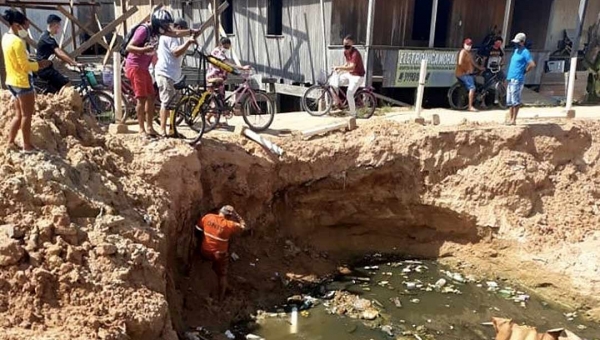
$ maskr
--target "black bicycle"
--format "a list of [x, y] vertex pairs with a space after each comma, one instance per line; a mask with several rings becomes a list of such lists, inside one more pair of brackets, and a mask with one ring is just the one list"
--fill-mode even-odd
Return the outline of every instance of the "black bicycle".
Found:
[[[82, 97], [84, 112], [93, 115], [101, 125], [107, 125], [115, 122], [115, 110], [113, 97], [108, 93], [103, 91], [103, 87], [98, 84], [94, 74], [89, 69], [89, 65], [81, 65], [77, 67], [80, 78], [80, 83], [74, 87]], [[37, 77], [34, 80], [34, 88], [37, 94], [52, 94], [57, 92], [48, 82]]]
[[[498, 67], [490, 70], [492, 75], [485, 83], [476, 83], [476, 92], [474, 106], [483, 105], [487, 107], [496, 105], [501, 109], [507, 109], [506, 98], [507, 92], [505, 82], [501, 75], [501, 67]], [[469, 91], [465, 86], [462, 81], [457, 81], [449, 90], [447, 96], [450, 107], [455, 110], [466, 110], [469, 105]]]

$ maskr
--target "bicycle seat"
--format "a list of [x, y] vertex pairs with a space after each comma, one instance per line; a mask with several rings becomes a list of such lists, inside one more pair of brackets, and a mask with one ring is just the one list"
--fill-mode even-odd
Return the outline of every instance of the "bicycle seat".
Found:
[[178, 82], [174, 84], [174, 88], [177, 90], [181, 90], [185, 88], [187, 86], [186, 83], [187, 76], [185, 74], [182, 79]]

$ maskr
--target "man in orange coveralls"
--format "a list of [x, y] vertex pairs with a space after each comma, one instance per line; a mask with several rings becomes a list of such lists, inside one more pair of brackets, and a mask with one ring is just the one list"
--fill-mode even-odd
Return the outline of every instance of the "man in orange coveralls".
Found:
[[198, 221], [196, 228], [203, 232], [201, 251], [202, 257], [212, 262], [212, 267], [218, 278], [219, 302], [224, 299], [227, 286], [227, 272], [229, 261], [228, 254], [229, 240], [232, 236], [240, 233], [248, 229], [245, 222], [232, 206], [226, 205], [221, 208], [218, 214], [207, 214]]

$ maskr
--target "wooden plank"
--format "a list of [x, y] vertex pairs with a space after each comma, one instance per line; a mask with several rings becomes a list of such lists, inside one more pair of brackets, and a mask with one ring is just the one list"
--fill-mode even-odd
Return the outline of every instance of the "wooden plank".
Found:
[[411, 105], [405, 103], [391, 98], [377, 93], [372, 93], [376, 96], [375, 97], [386, 102], [403, 107], [410, 107]]
[[[207, 29], [212, 26], [213, 26], [215, 15], [211, 16], [200, 26], [199, 31], [199, 35], [201, 34]], [[229, 4], [228, 2], [224, 2], [219, 6], [217, 11], [217, 15], [219, 15], [228, 8]]]
[[[60, 44], [61, 49], [63, 49], [71, 43], [74, 38], [72, 35], [70, 38]], [[77, 36], [83, 32], [82, 28], [79, 28], [75, 34], [75, 36]], [[92, 23], [88, 23], [86, 26], [86, 28], [89, 28], [89, 25]], [[66, 21], [69, 22], [69, 20]]]
[[303, 97], [308, 88], [292, 85], [284, 84], [280, 84], [276, 83], [274, 87], [275, 87], [275, 92], [279, 94], [283, 94], [296, 97]]
[[[72, 37], [73, 37], [72, 41], [73, 45], [73, 50], [76, 50], [77, 48], [77, 41], [76, 37], [77, 37], [75, 26], [73, 21], [72, 23], [71, 28]], [[70, 7], [70, 13], [73, 18], [74, 16], [74, 10], [73, 3], [74, 5], [74, 0], [70, 0], [70, 4], [69, 9]]]
[[135, 6], [131, 8], [127, 12], [108, 25], [99, 32], [95, 34], [83, 44], [70, 54], [71, 57], [74, 58], [80, 55], [84, 51], [95, 44], [103, 37], [110, 32], [116, 29], [116, 27], [124, 22], [131, 16], [138, 11], [137, 7]]
[[[88, 22], [86, 25], [80, 21], [70, 13], [61, 6], [58, 6], [57, 9], [60, 12], [66, 17], [74, 24], [76, 24], [79, 28], [80, 30], [74, 35], [77, 36], [83, 29], [83, 31], [91, 36], [92, 36], [96, 33], [89, 28], [90, 23], [92, 22]], [[102, 41], [97, 42], [105, 48], [108, 49], [109, 47], [108, 43], [106, 43], [104, 35], [103, 37], [102, 35], [103, 41]]]

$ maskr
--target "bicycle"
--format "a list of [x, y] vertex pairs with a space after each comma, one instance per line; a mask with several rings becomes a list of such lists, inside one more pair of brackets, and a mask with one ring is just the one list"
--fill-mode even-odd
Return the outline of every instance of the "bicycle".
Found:
[[[474, 105], [481, 103], [486, 106], [490, 106], [494, 104], [498, 105], [499, 108], [503, 110], [507, 108], [506, 99], [507, 92], [505, 82], [500, 76], [501, 66], [490, 70], [493, 76], [488, 81], [483, 83], [483, 84], [476, 82], [476, 88], [475, 101]], [[447, 96], [450, 107], [455, 110], [466, 110], [469, 105], [469, 91], [459, 79], [448, 91]]]
[[211, 91], [206, 90], [202, 91], [188, 85], [187, 84], [183, 90], [184, 95], [179, 101], [171, 115], [170, 120], [172, 128], [175, 132], [176, 130], [175, 126], [178, 126], [184, 119], [188, 126], [198, 134], [190, 144], [193, 145], [197, 144], [201, 139], [206, 130], [205, 114], [208, 109], [206, 105], [209, 105], [208, 99], [211, 95]]
[[[80, 78], [80, 84], [76, 85], [75, 88], [82, 98], [84, 112], [92, 114], [101, 125], [107, 125], [115, 122], [115, 110], [113, 97], [104, 91], [102, 87], [98, 85], [94, 74], [88, 70], [89, 65], [81, 65], [77, 67]], [[49, 94], [54, 93], [51, 85], [46, 81], [36, 77], [34, 80], [34, 88], [37, 94]]]
[[[329, 84], [329, 81], [336, 71], [333, 71], [306, 91], [302, 99], [302, 106], [311, 116], [323, 116], [329, 113], [332, 109], [334, 105], [334, 97], [337, 103], [342, 103], [337, 107], [344, 109], [348, 107], [347, 98], [344, 92], [340, 91], [340, 95], [337, 94], [333, 86]], [[377, 105], [377, 99], [374, 93], [374, 88], [369, 86], [358, 89], [354, 96], [355, 100], [357, 118], [361, 118], [368, 119], [372, 117], [375, 112]]]
[[[249, 81], [254, 73], [253, 69], [240, 72], [243, 78], [243, 82], [230, 95], [226, 97], [219, 91], [215, 89], [208, 100], [207, 112], [205, 112], [206, 125], [205, 132], [209, 132], [218, 126], [222, 115], [227, 120], [231, 119], [238, 108], [245, 123], [255, 132], [261, 132], [267, 130], [273, 122], [275, 115], [275, 104], [265, 91], [253, 89]], [[214, 87], [220, 87], [217, 83]]]

